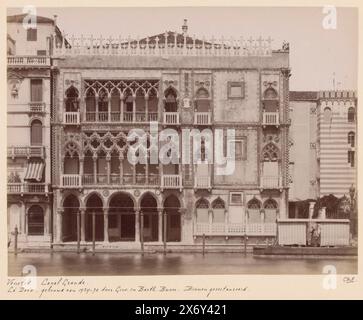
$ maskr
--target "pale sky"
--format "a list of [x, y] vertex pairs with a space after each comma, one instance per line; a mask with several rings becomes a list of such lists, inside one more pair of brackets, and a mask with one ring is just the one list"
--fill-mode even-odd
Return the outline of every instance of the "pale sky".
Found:
[[[199, 37], [226, 37], [266, 37], [271, 36], [273, 40], [273, 49], [281, 48], [282, 42], [286, 39], [290, 44], [290, 65], [292, 72], [290, 80], [290, 90], [332, 90], [334, 77], [336, 89], [357, 90], [358, 30], [358, 10], [353, 8], [337, 8], [337, 28], [333, 30], [325, 30], [321, 24], [325, 16], [322, 7], [307, 8], [217, 7], [121, 8], [55, 8], [37, 8], [37, 15], [53, 18], [56, 13], [59, 28], [67, 34], [104, 36], [141, 37], [162, 33], [167, 30], [180, 32], [183, 19], [188, 19], [189, 34]], [[8, 14], [17, 14], [22, 13], [22, 9], [8, 9]]]

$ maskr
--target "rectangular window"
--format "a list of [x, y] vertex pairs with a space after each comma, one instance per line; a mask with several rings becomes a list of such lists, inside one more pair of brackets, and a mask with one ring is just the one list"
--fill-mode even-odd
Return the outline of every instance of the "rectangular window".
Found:
[[42, 79], [32, 79], [30, 80], [31, 92], [31, 101], [34, 102], [39, 102], [43, 101], [42, 88]]
[[27, 41], [37, 41], [37, 30], [35, 27], [34, 29], [30, 28], [28, 29], [27, 30]]
[[37, 50], [37, 55], [40, 56], [46, 56], [46, 50]]
[[231, 192], [230, 195], [230, 205], [242, 205], [243, 201], [242, 200], [243, 193], [241, 192]]
[[354, 167], [355, 166], [354, 162], [355, 158], [355, 151], [348, 151], [348, 163], [352, 166], [350, 167]]
[[[232, 149], [234, 146], [235, 154], [235, 160], [242, 160], [246, 159], [246, 152], [245, 147], [246, 149], [246, 143], [245, 138], [238, 138], [234, 139], [229, 139], [228, 141], [230, 150], [234, 150]], [[227, 156], [227, 148], [225, 147], [224, 151], [224, 155]], [[225, 137], [225, 141], [229, 138]], [[226, 147], [226, 143], [224, 144]]]
[[240, 99], [244, 98], [244, 82], [228, 82], [228, 98], [231, 99]]

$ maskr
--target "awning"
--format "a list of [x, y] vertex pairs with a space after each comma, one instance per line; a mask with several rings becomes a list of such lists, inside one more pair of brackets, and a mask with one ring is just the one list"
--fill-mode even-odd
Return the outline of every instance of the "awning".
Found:
[[42, 180], [43, 173], [44, 167], [45, 166], [43, 162], [30, 162], [29, 161], [24, 179], [25, 180], [35, 180], [39, 182]]

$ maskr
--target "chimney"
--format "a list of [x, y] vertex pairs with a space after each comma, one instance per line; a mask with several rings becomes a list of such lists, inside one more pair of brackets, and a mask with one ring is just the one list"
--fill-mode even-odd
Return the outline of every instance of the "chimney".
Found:
[[54, 22], [54, 26], [58, 25], [57, 24], [57, 15], [53, 15], [54, 19], [53, 18]]
[[187, 19], [184, 19], [184, 23], [182, 27], [182, 31], [183, 35], [187, 35], [188, 29], [187, 23]]

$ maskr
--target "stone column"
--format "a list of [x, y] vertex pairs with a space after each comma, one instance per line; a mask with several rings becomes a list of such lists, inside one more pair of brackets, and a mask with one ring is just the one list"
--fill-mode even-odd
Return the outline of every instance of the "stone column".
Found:
[[147, 122], [149, 121], [148, 114], [148, 110], [149, 112], [148, 107], [148, 95], [145, 95], [145, 121]]
[[213, 210], [211, 209], [209, 210], [208, 210], [209, 226], [209, 230], [210, 234], [212, 233], [212, 229], [213, 217]]
[[312, 219], [314, 211], [315, 202], [309, 202], [309, 219]]
[[97, 155], [93, 155], [93, 170], [94, 180], [94, 184], [98, 185], [97, 184]]
[[140, 242], [140, 212], [141, 211], [137, 210], [135, 212], [135, 242]]
[[163, 210], [162, 208], [158, 208], [158, 241], [161, 242], [162, 242], [163, 236]]
[[59, 242], [57, 243], [62, 242], [62, 216], [64, 212], [64, 209], [62, 208], [57, 210], [56, 223], [56, 241]]
[[107, 184], [110, 185], [110, 184], [111, 180], [110, 182], [111, 166], [111, 155], [109, 153], [106, 155], [107, 169]]
[[137, 121], [136, 120], [136, 95], [133, 94], [133, 122]]
[[81, 206], [80, 211], [80, 218], [81, 222], [80, 224], [81, 242], [84, 242], [85, 240], [85, 220], [86, 208], [82, 208]]
[[95, 100], [95, 111], [96, 109], [95, 118], [95, 122], [98, 122], [99, 118], [98, 111], [99, 113], [98, 100], [98, 95], [96, 95]]
[[108, 227], [108, 208], [105, 208], [103, 209], [104, 213], [104, 242], [109, 242]]
[[81, 177], [83, 176], [84, 172], [84, 155], [82, 155], [79, 159], [79, 173]]
[[111, 96], [109, 93], [108, 100], [108, 122], [111, 122]]
[[121, 100], [120, 103], [120, 121], [123, 122], [124, 120], [124, 115], [123, 117], [124, 109], [124, 98], [123, 94], [121, 94], [120, 99]]
[[261, 222], [264, 223], [265, 221], [265, 210], [263, 209], [260, 210], [261, 218]]
[[326, 219], [326, 207], [322, 207], [320, 210], [319, 215], [319, 219]]
[[124, 155], [121, 153], [119, 156], [119, 170], [120, 184], [123, 184], [123, 163]]
[[185, 217], [186, 209], [184, 208], [180, 208], [178, 212], [179, 212], [180, 216], [181, 224], [181, 242], [183, 242], [188, 238], [187, 235], [188, 231], [185, 224]]

